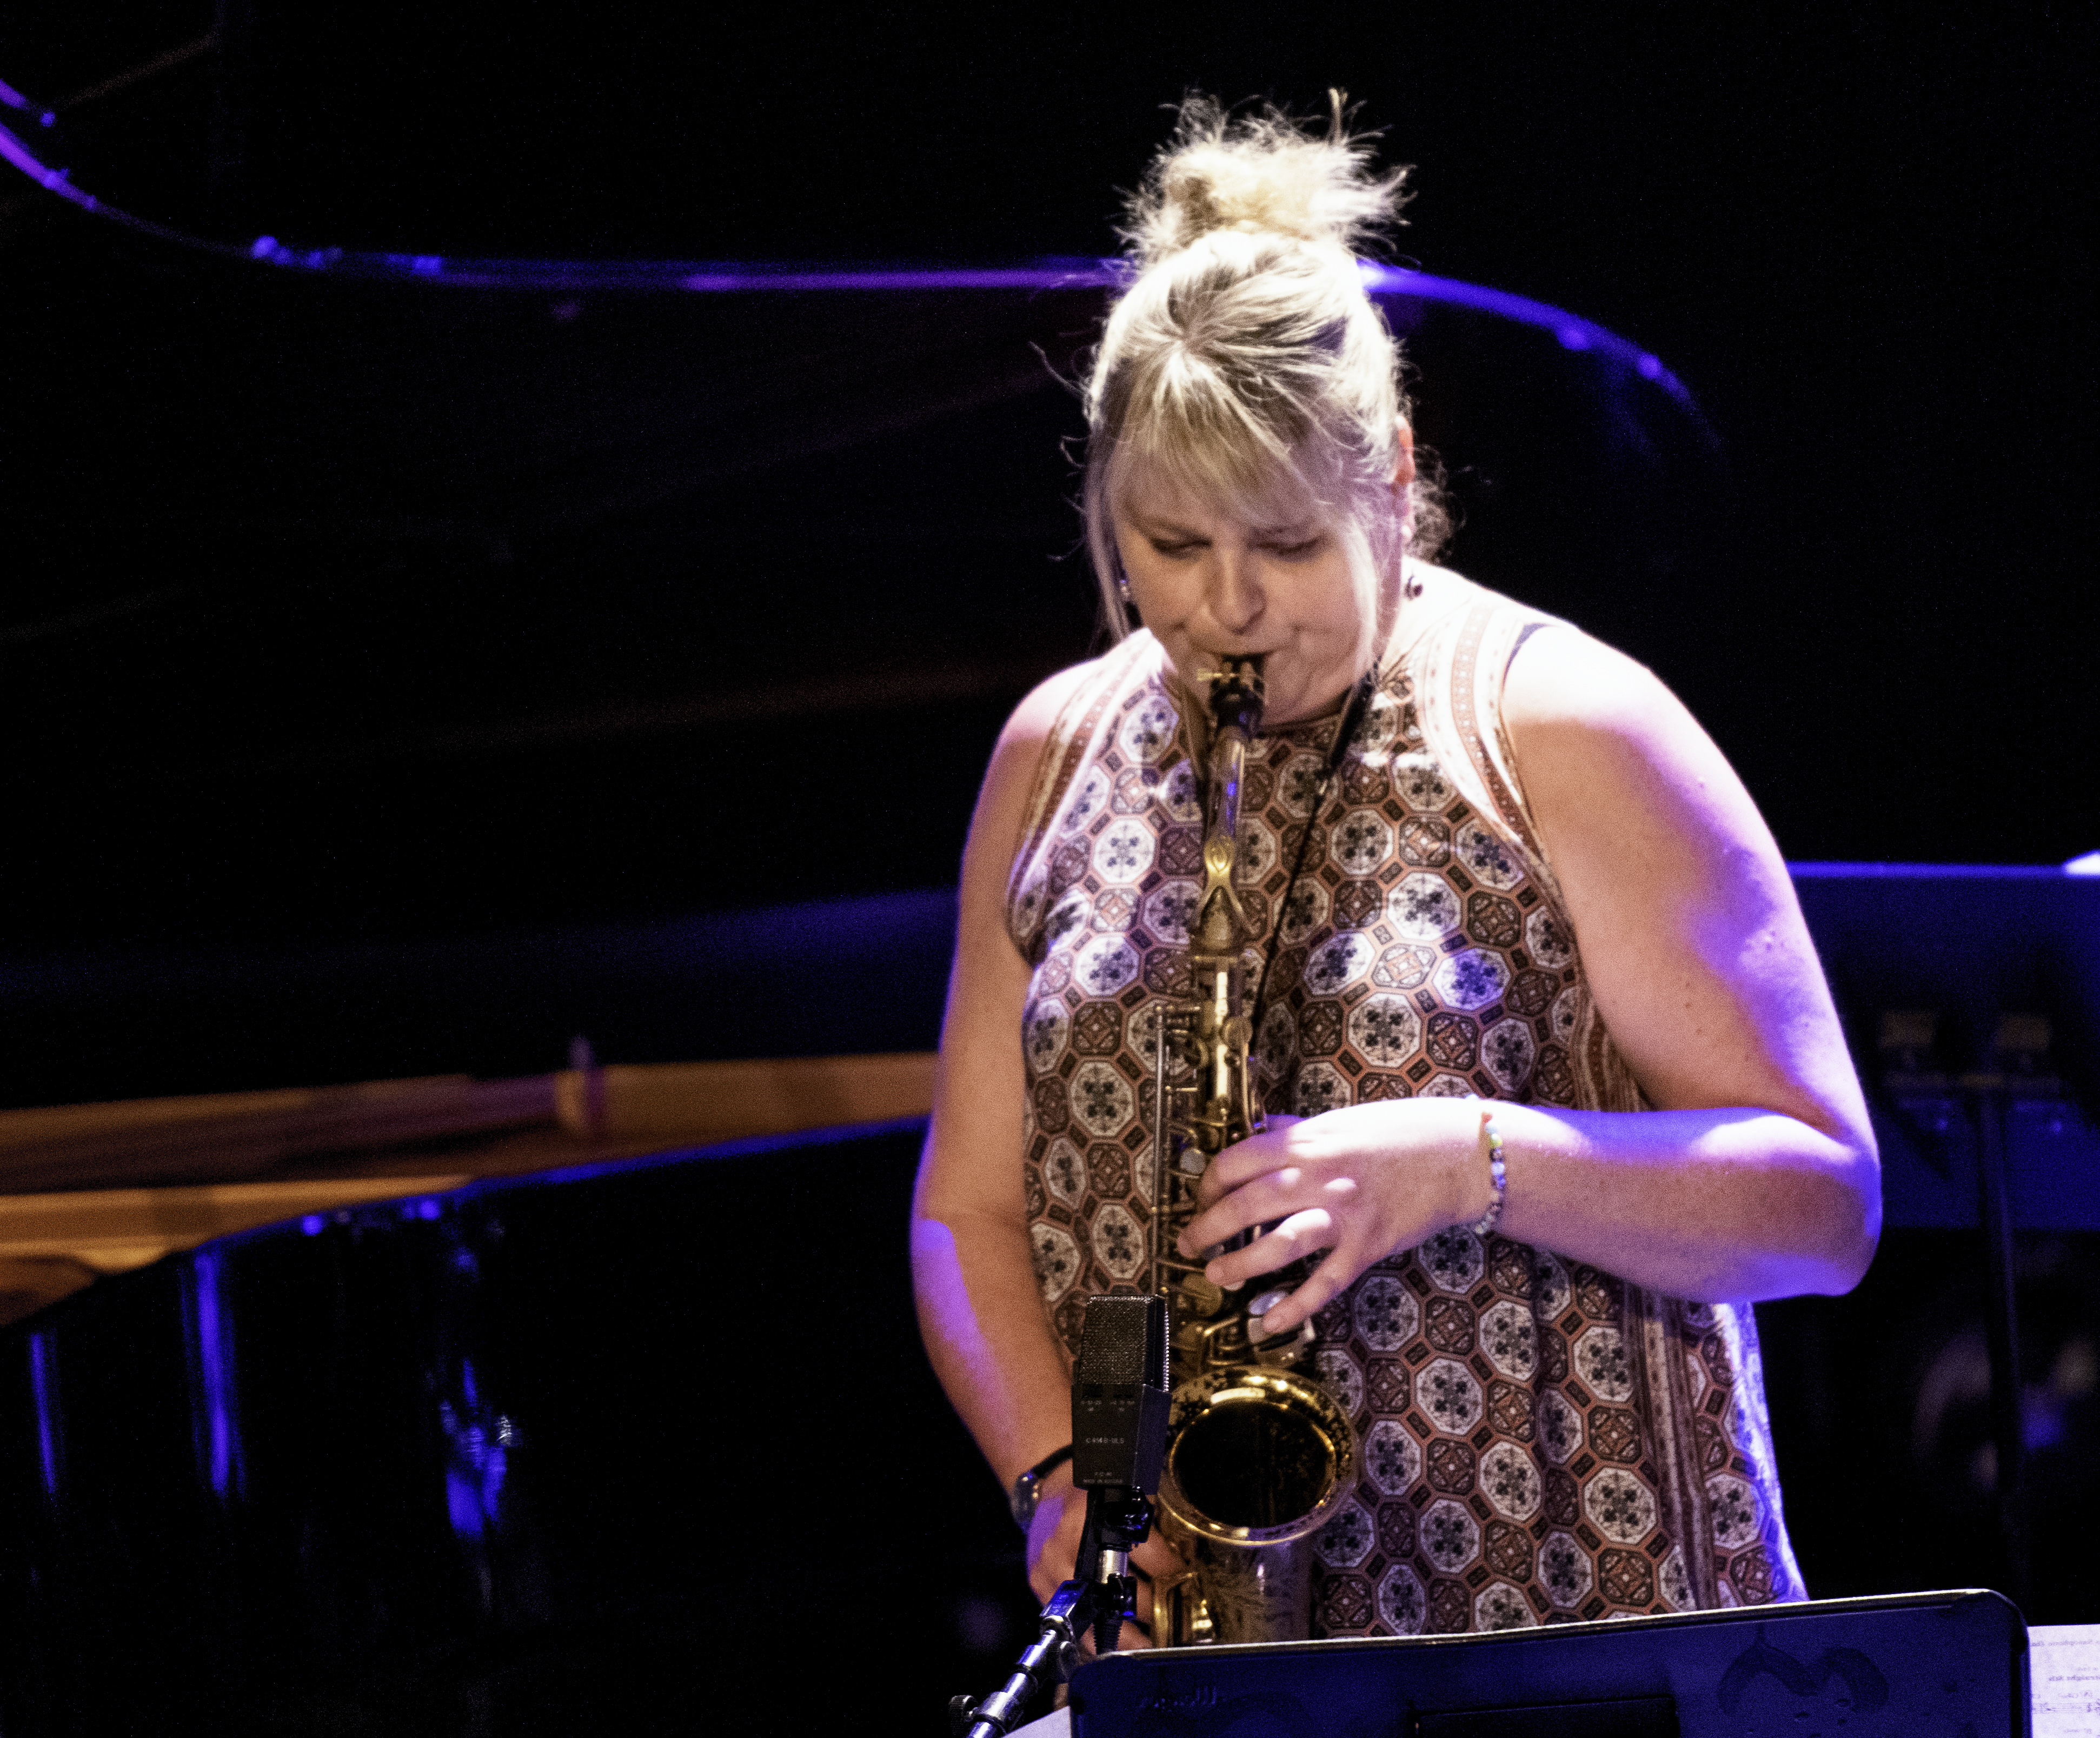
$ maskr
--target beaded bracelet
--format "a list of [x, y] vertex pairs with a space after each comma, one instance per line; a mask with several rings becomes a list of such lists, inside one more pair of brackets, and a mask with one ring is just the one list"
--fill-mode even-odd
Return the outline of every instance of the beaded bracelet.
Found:
[[1485, 1212], [1471, 1228], [1476, 1235], [1485, 1237], [1495, 1229], [1504, 1208], [1507, 1189], [1502, 1137], [1495, 1126], [1492, 1111], [1483, 1111], [1481, 1117], [1481, 1132], [1487, 1147], [1493, 1197]]

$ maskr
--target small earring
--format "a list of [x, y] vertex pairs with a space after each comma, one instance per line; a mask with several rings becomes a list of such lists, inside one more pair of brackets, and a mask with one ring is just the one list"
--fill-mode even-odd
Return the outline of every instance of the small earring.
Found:
[[1130, 584], [1127, 575], [1119, 571], [1116, 577], [1116, 584], [1120, 598], [1125, 605], [1132, 603], [1132, 592]]
[[1403, 564], [1403, 596], [1409, 600], [1418, 598], [1422, 595], [1423, 589], [1423, 583], [1418, 574], [1410, 571]]

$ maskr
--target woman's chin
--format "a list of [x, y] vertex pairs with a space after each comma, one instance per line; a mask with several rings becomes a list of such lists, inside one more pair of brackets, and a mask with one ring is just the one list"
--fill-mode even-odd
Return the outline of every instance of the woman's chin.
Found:
[[1326, 684], [1316, 689], [1302, 686], [1279, 690], [1271, 687], [1266, 699], [1265, 721], [1274, 726], [1294, 724], [1323, 717], [1336, 711], [1342, 704], [1348, 690], [1345, 684], [1330, 689]]

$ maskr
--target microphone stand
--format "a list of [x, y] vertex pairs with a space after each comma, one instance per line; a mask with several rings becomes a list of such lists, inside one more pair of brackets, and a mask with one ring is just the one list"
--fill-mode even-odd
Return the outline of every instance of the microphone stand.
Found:
[[1148, 1536], [1152, 1520], [1147, 1499], [1119, 1487], [1089, 1489], [1087, 1520], [1073, 1578], [1062, 1584], [1042, 1610], [1037, 1637], [1022, 1653], [1012, 1674], [1000, 1688], [973, 1705], [967, 1696], [958, 1696], [951, 1705], [953, 1728], [964, 1738], [1002, 1738], [1025, 1719], [1030, 1705], [1069, 1678], [1079, 1663], [1079, 1638], [1091, 1628], [1097, 1654], [1112, 1651], [1135, 1599], [1135, 1579], [1128, 1572], [1128, 1554]]
[[1088, 1510], [1073, 1577], [1062, 1584], [1042, 1610], [1038, 1633], [1003, 1686], [978, 1702], [959, 1695], [950, 1704], [951, 1730], [960, 1738], [1002, 1738], [1025, 1720], [1029, 1705], [1070, 1678], [1079, 1663], [1079, 1638], [1091, 1629], [1097, 1655], [1113, 1651], [1136, 1598], [1129, 1555], [1149, 1536], [1152, 1518], [1148, 1498], [1157, 1489], [1163, 1457], [1167, 1410], [1167, 1304], [1162, 1295], [1090, 1298], [1073, 1388], [1074, 1481], [1088, 1492]]

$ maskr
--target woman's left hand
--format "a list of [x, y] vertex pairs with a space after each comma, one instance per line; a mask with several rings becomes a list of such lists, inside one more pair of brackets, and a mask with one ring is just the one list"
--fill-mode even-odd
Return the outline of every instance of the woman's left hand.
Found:
[[1198, 1187], [1198, 1215], [1181, 1233], [1178, 1246], [1186, 1258], [1255, 1226], [1271, 1227], [1245, 1248], [1212, 1258], [1205, 1273], [1215, 1284], [1233, 1289], [1320, 1250], [1328, 1256], [1295, 1291], [1266, 1312], [1264, 1338], [1294, 1330], [1376, 1262], [1484, 1209], [1489, 1190], [1489, 1169], [1480, 1154], [1481, 1104], [1471, 1099], [1432, 1098], [1383, 1101], [1339, 1109], [1310, 1118], [1273, 1115], [1264, 1131], [1223, 1151], [1206, 1171]]

